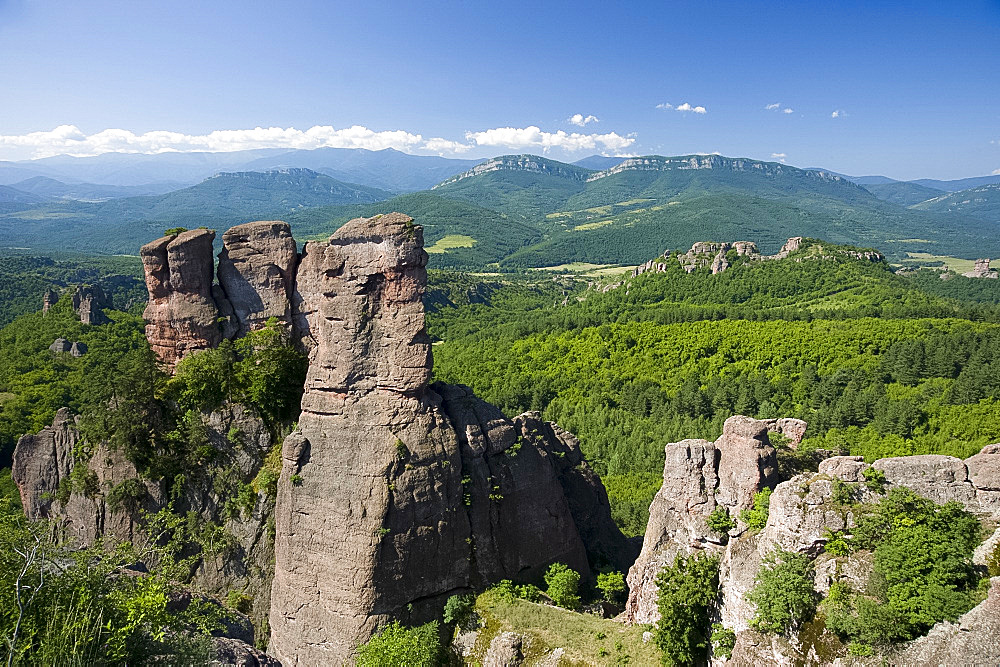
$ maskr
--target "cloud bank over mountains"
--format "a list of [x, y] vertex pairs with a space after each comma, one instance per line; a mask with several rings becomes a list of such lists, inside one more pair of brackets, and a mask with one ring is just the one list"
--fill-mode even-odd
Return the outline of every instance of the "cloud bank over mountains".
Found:
[[[201, 136], [161, 130], [139, 134], [123, 129], [108, 129], [88, 135], [75, 125], [62, 125], [50, 130], [17, 135], [0, 135], [0, 159], [34, 159], [62, 155], [88, 157], [111, 152], [153, 154], [176, 152], [224, 152], [268, 148], [304, 149], [329, 148], [395, 149], [406, 153], [461, 154], [480, 147], [549, 151], [555, 149], [571, 152], [586, 150], [616, 154], [635, 143], [635, 134], [621, 135], [615, 132], [604, 133], [548, 132], [534, 125], [522, 128], [508, 127], [466, 132], [464, 142], [438, 137], [429, 138], [403, 130], [376, 131], [360, 125], [338, 129], [328, 125], [318, 125], [305, 130], [275, 127], [231, 130], [216, 130]], [[583, 117], [583, 124], [596, 121], [594, 117]]]

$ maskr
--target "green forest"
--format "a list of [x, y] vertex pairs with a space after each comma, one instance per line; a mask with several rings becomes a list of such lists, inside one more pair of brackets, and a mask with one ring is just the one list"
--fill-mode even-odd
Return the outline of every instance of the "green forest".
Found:
[[891, 456], [933, 453], [967, 457], [1000, 438], [1000, 328], [997, 324], [999, 287], [995, 282], [955, 277], [946, 282], [926, 271], [911, 277], [895, 275], [887, 265], [834, 255], [835, 248], [814, 241], [785, 261], [739, 264], [717, 276], [704, 269], [688, 275], [671, 259], [665, 273], [646, 273], [606, 292], [551, 282], [508, 282], [477, 303], [447, 305], [429, 314], [429, 332], [440, 341], [434, 348], [436, 378], [467, 385], [510, 415], [534, 409], [578, 435], [585, 453], [606, 484], [616, 520], [628, 534], [640, 535], [646, 525], [647, 509], [661, 479], [664, 445], [686, 438], [717, 438], [727, 417], [739, 413], [760, 418], [795, 417], [809, 422], [807, 436], [790, 466], [808, 466], [811, 451], [860, 455], [869, 460]]

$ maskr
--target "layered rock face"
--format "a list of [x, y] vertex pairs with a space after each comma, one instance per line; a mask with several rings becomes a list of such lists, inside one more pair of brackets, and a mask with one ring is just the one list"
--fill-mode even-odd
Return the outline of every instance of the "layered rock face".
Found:
[[146, 335], [153, 350], [168, 366], [172, 366], [188, 352], [216, 347], [222, 334], [218, 321], [220, 311], [212, 293], [214, 269], [213, 252], [214, 231], [197, 229], [162, 238], [142, 246], [140, 253], [144, 267], [149, 300], [143, 315], [146, 322]]
[[727, 538], [708, 529], [706, 519], [720, 505], [735, 519], [742, 510], [752, 506], [754, 494], [777, 483], [777, 459], [775, 450], [768, 438], [768, 432], [780, 432], [797, 444], [805, 431], [806, 423], [796, 419], [758, 420], [742, 416], [727, 418], [721, 437], [713, 443], [705, 440], [687, 440], [667, 445], [662, 487], [654, 498], [641, 553], [628, 572], [629, 597], [625, 611], [627, 622], [652, 623], [658, 621], [656, 576], [663, 567], [672, 564], [678, 554], [720, 551]]
[[297, 247], [288, 224], [280, 221], [258, 221], [235, 226], [223, 234], [223, 250], [219, 253], [218, 274], [219, 285], [233, 309], [235, 335], [242, 336], [248, 331], [259, 327], [272, 316], [286, 324], [291, 324], [291, 299], [297, 261]]
[[624, 539], [612, 522], [604, 488], [583, 461], [576, 438], [530, 412], [511, 421], [463, 387], [428, 385], [432, 362], [421, 297], [427, 281], [421, 229], [402, 214], [350, 221], [325, 243], [307, 243], [298, 269], [294, 305], [295, 326], [311, 356], [298, 431], [285, 439], [276, 510], [276, 564], [271, 603], [271, 653], [287, 665], [344, 664], [377, 627], [393, 618], [415, 623], [435, 618], [447, 597], [503, 578], [526, 579], [539, 576], [550, 563], [560, 561], [589, 575], [589, 564], [614, 563], [628, 552]]

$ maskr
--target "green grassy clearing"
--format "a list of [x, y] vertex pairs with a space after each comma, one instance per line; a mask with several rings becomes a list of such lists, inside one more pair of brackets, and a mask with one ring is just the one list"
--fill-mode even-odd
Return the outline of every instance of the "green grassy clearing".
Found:
[[[564, 609], [517, 599], [510, 602], [497, 601], [488, 594], [478, 597], [476, 604], [477, 614], [485, 621], [475, 645], [474, 658], [482, 659], [492, 639], [501, 632], [508, 631], [525, 636], [525, 665], [535, 665], [557, 648], [565, 649], [559, 665], [592, 665], [596, 666], [626, 664], [637, 665], [658, 665], [660, 660], [659, 652], [653, 642], [643, 643], [642, 634], [649, 626], [627, 626], [614, 620], [601, 618], [595, 615], [572, 612]], [[627, 654], [628, 662], [623, 661]]]
[[460, 248], [471, 248], [477, 243], [476, 239], [470, 236], [455, 234], [450, 234], [441, 238], [433, 245], [426, 248], [427, 253], [437, 254], [446, 253], [449, 249]]

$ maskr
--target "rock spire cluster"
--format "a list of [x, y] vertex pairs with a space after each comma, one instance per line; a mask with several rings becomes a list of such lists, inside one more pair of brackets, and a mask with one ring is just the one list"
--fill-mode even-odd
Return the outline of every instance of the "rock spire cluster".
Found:
[[291, 295], [297, 258], [296, 245], [287, 222], [259, 221], [235, 226], [223, 234], [223, 248], [219, 255], [218, 284], [214, 284], [215, 273], [213, 251], [215, 232], [207, 229], [196, 229], [164, 237], [143, 246], [140, 251], [144, 267], [149, 299], [144, 315], [147, 322], [146, 335], [154, 351], [165, 364], [172, 367], [189, 352], [216, 347], [222, 339], [236, 337], [260, 326], [272, 316], [289, 325], [291, 320]]

